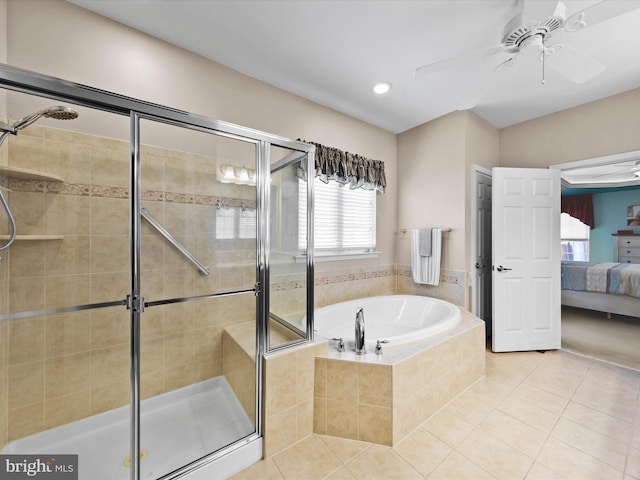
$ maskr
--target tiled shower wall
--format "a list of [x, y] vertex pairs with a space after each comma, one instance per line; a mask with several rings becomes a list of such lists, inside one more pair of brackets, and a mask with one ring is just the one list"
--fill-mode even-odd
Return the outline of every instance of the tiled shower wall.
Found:
[[[0, 450], [6, 442], [7, 424], [8, 414], [7, 403], [7, 321], [0, 321]], [[8, 309], [8, 250], [5, 250], [0, 253], [0, 313], [5, 313]], [[7, 165], [7, 141], [0, 148], [0, 165]], [[8, 232], [8, 221], [3, 219], [1, 226], [0, 231], [3, 235]], [[0, 178], [0, 185], [4, 186], [7, 180]], [[0, 121], [6, 121], [1, 116]], [[7, 194], [6, 189], [3, 193]], [[0, 240], [4, 244], [4, 240]]]
[[[2, 178], [11, 188], [11, 202], [20, 235], [62, 235], [62, 239], [17, 241], [11, 248], [11, 263], [0, 262], [0, 287], [6, 287], [5, 278], [9, 275], [8, 298], [0, 298], [0, 304], [6, 311], [15, 312], [123, 300], [129, 290], [129, 143], [33, 125], [9, 140], [8, 165], [61, 176], [63, 183]], [[129, 311], [123, 306], [100, 309], [33, 317], [0, 322], [0, 382], [6, 382], [6, 397], [0, 397], [0, 445], [17, 438], [129, 403]], [[223, 185], [216, 182], [216, 161], [210, 158], [158, 148], [142, 147], [143, 207], [211, 270], [210, 276], [203, 275], [143, 221], [142, 256], [142, 287], [146, 300], [183, 297], [252, 286], [255, 281], [255, 240], [215, 240], [216, 204], [255, 207], [255, 188]], [[147, 308], [142, 315], [141, 376], [143, 398], [222, 374], [222, 333], [226, 325], [255, 320], [255, 296], [249, 295]]]

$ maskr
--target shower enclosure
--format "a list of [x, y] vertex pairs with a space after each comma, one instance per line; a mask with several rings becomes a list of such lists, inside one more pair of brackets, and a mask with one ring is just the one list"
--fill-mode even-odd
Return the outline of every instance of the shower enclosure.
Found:
[[[310, 219], [314, 146], [10, 67], [0, 64], [0, 122], [9, 127], [30, 111], [43, 112], [52, 104], [71, 104], [78, 117], [63, 124], [40, 115], [27, 127], [8, 133], [0, 149], [0, 183], [15, 221], [15, 242], [0, 253], [0, 443], [2, 454], [77, 455], [80, 479], [222, 478], [260, 459], [262, 444], [262, 356], [272, 350], [311, 340], [313, 299], [312, 227], [298, 222], [298, 203], [303, 195], [310, 205], [306, 217]], [[12, 226], [3, 214], [0, 225], [3, 245], [10, 239]]]

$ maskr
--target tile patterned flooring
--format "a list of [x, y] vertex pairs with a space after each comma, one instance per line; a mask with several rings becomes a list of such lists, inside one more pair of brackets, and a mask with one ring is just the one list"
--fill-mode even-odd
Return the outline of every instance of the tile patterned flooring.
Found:
[[482, 480], [486, 479], [569, 480], [640, 480], [640, 371], [620, 367], [563, 351], [507, 353], [495, 354], [487, 350], [485, 376], [454, 399], [393, 448], [314, 434], [288, 449], [233, 476], [232, 480], [352, 480], [377, 479]]

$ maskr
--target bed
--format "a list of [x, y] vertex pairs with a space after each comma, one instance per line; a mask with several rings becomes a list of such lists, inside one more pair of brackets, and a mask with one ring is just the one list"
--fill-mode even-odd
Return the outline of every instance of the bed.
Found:
[[562, 305], [570, 306], [605, 312], [609, 317], [611, 313], [636, 317], [640, 317], [640, 264], [620, 263], [607, 263], [563, 261], [561, 265], [562, 299]]

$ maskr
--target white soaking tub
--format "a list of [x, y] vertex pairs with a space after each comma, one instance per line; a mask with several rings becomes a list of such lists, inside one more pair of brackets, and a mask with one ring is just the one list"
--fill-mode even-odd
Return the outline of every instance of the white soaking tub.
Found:
[[353, 349], [355, 334], [355, 317], [358, 308], [363, 308], [367, 351], [372, 353], [377, 340], [386, 341], [392, 346], [424, 339], [450, 329], [460, 321], [461, 313], [458, 307], [446, 301], [430, 297], [411, 295], [389, 295], [363, 298], [343, 302], [316, 309], [314, 315], [314, 329], [317, 335], [327, 339], [342, 338], [347, 349]]

